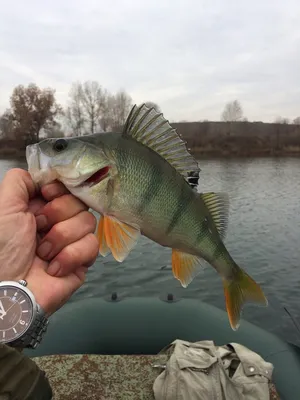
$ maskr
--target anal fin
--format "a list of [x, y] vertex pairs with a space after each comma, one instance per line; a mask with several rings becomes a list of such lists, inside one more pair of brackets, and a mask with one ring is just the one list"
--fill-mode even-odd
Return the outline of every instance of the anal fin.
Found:
[[133, 226], [126, 223], [120, 221], [116, 218], [112, 216], [105, 215], [103, 220], [105, 238], [107, 245], [111, 250], [112, 254], [116, 261], [121, 262], [125, 259], [136, 244], [139, 238], [141, 233], [139, 227]]
[[191, 282], [198, 273], [201, 267], [200, 262], [203, 261], [201, 257], [196, 256], [179, 251], [175, 249], [172, 249], [172, 269], [174, 277], [180, 281], [182, 286], [186, 288]]
[[98, 221], [98, 226], [96, 234], [97, 239], [98, 237], [99, 245], [99, 251], [102, 256], [105, 257], [109, 254], [110, 254], [110, 250], [108, 246], [105, 238], [104, 225], [104, 216], [101, 216], [99, 222]]

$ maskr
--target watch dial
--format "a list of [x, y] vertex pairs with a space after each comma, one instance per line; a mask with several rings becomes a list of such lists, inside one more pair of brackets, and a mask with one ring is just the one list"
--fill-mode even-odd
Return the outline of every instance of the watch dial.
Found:
[[31, 300], [27, 294], [18, 288], [7, 286], [2, 286], [0, 289], [0, 343], [10, 342], [18, 338], [26, 331], [29, 326], [33, 316], [33, 306]]

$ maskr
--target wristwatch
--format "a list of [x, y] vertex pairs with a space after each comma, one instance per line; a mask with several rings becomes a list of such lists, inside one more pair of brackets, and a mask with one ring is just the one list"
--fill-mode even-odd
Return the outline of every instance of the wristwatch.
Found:
[[13, 281], [0, 281], [0, 343], [8, 345], [12, 347], [31, 348], [35, 349], [41, 341], [43, 336], [46, 331], [49, 320], [47, 319], [43, 310], [36, 301], [33, 294], [27, 287], [27, 283], [24, 279], [17, 282]]

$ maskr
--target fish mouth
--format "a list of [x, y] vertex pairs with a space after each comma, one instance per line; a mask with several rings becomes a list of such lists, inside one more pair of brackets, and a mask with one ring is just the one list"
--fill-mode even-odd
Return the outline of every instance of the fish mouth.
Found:
[[39, 150], [38, 146], [35, 144], [33, 145], [28, 145], [26, 148], [26, 159], [28, 167], [28, 171], [31, 172], [31, 171], [35, 172], [40, 170]]
[[79, 185], [79, 187], [92, 187], [96, 185], [108, 177], [110, 168], [110, 166], [106, 166], [98, 170], [90, 176]]
[[49, 171], [46, 164], [42, 166], [41, 159], [41, 153], [38, 144], [34, 144], [26, 146], [26, 159], [28, 167], [28, 171], [35, 185], [39, 188], [43, 185], [50, 183], [56, 179], [56, 175], [53, 171]]

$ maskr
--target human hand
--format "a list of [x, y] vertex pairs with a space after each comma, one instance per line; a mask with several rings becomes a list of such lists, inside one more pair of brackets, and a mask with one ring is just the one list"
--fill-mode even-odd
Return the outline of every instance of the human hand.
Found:
[[42, 196], [38, 194], [30, 175], [27, 171], [20, 169], [13, 169], [7, 172], [0, 186], [0, 280], [16, 280], [25, 279], [36, 300], [49, 316], [64, 304], [70, 297], [84, 282], [87, 269], [94, 263], [99, 251], [98, 241], [93, 233], [96, 226], [96, 219], [82, 202], [69, 193], [61, 183], [54, 183], [44, 186], [41, 190]]

